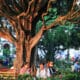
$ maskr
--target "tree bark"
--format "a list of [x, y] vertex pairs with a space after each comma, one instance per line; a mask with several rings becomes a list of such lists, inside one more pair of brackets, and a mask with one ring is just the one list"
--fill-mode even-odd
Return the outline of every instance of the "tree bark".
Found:
[[16, 45], [16, 58], [14, 64], [15, 69], [17, 74], [18, 74], [20, 70], [22, 65], [23, 65], [23, 44], [19, 42], [17, 42]]
[[26, 47], [26, 62], [30, 63], [31, 55], [31, 50], [32, 50], [28, 41], [27, 40]]

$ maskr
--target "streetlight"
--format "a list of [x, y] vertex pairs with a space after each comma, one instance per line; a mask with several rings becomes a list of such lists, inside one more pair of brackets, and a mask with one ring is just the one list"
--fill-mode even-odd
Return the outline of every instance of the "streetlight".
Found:
[[60, 55], [61, 56], [63, 49], [63, 45], [61, 45], [59, 46], [60, 52], [59, 51]]
[[66, 59], [69, 60], [69, 46], [70, 48], [69, 44], [70, 40], [69, 42], [70, 38], [69, 40], [71, 34], [69, 30], [65, 30], [65, 32], [67, 35], [67, 48], [68, 46], [67, 52]]

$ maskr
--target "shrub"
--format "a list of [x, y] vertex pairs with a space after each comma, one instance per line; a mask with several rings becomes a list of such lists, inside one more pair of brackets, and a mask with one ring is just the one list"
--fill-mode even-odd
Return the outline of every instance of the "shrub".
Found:
[[27, 80], [25, 79], [29, 80], [33, 80], [33, 79], [31, 75], [23, 74], [25, 75], [19, 75], [17, 79], [18, 80]]
[[80, 80], [80, 73], [70, 73], [66, 75], [65, 74], [64, 80]]

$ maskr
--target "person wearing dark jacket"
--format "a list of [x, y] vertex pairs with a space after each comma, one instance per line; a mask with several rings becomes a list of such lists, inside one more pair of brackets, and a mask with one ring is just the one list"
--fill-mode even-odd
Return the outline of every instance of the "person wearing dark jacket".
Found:
[[56, 70], [55, 69], [52, 61], [49, 62], [49, 67], [50, 75], [53, 76], [56, 72]]

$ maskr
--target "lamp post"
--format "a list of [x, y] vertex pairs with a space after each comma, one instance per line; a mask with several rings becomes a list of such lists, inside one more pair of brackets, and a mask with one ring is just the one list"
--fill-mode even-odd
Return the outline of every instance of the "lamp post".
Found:
[[62, 55], [63, 47], [63, 45], [61, 45], [59, 46], [60, 52], [60, 57]]
[[65, 30], [65, 32], [67, 35], [67, 49], [68, 47], [66, 58], [68, 62], [69, 59], [69, 53], [70, 41], [70, 36], [71, 34], [69, 30]]

